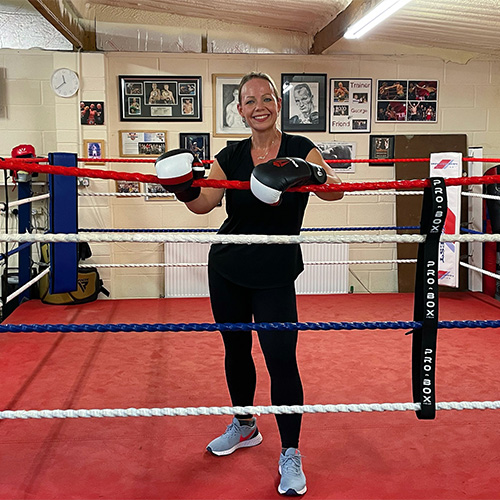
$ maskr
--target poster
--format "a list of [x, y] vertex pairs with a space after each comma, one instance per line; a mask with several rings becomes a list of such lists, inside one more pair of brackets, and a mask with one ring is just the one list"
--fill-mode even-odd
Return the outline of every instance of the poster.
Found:
[[371, 128], [371, 99], [372, 79], [330, 79], [330, 133], [369, 133]]
[[376, 107], [377, 111], [376, 122], [396, 121], [401, 122], [408, 122], [437, 123], [438, 81], [434, 80], [386, 80], [377, 80], [377, 100]]

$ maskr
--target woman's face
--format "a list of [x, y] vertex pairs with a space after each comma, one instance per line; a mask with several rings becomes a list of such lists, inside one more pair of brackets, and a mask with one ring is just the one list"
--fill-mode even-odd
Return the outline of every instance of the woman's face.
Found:
[[240, 103], [238, 106], [238, 111], [252, 130], [256, 130], [263, 131], [275, 126], [276, 121], [281, 108], [281, 98], [277, 98], [274, 93], [271, 85], [267, 80], [260, 78], [253, 78], [246, 83], [241, 90]]

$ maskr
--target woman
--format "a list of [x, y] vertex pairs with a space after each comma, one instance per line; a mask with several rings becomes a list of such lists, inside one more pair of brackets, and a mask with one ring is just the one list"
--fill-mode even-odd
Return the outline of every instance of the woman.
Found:
[[[282, 322], [297, 322], [297, 313], [294, 281], [304, 268], [299, 244], [265, 245], [212, 244], [209, 256], [209, 279], [211, 303], [215, 321], [223, 323], [252, 322]], [[339, 179], [324, 161], [319, 151], [308, 138], [282, 133], [276, 125], [282, 102], [274, 83], [268, 75], [261, 73], [249, 73], [240, 81], [238, 111], [251, 130], [251, 137], [226, 147], [217, 155], [210, 172], [209, 179], [248, 181], [255, 166], [279, 157], [297, 157], [322, 166], [328, 175], [328, 182], [340, 183]], [[229, 189], [226, 193], [226, 209], [228, 216], [218, 234], [299, 234], [309, 193], [285, 192], [279, 206], [270, 206], [258, 200], [250, 191]], [[274, 405], [303, 405], [303, 391], [296, 358], [297, 331], [270, 332], [259, 331], [258, 336], [271, 380], [271, 400]], [[253, 405], [256, 382], [256, 374], [251, 352], [252, 344], [252, 332], [223, 332], [226, 378], [233, 406]], [[306, 493], [306, 483], [298, 448], [301, 423], [301, 414], [276, 415], [282, 447], [279, 463], [281, 478], [278, 493], [292, 495]], [[209, 443], [207, 450], [218, 456], [227, 455], [242, 447], [255, 446], [263, 440], [252, 415], [236, 415], [223, 434]], [[209, 212], [220, 203], [224, 193], [224, 189], [190, 187], [189, 191], [176, 194], [193, 213], [202, 214]], [[317, 193], [324, 200], [342, 199], [342, 193], [337, 192]]]

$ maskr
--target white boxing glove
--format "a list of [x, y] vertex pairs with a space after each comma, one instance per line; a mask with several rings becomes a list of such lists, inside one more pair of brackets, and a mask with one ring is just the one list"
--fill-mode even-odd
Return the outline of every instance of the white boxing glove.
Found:
[[204, 168], [195, 155], [190, 151], [186, 149], [175, 149], [162, 154], [156, 161], [155, 165], [157, 176], [164, 189], [175, 194], [180, 201], [187, 202], [192, 201], [198, 197], [201, 191], [200, 187], [192, 187], [193, 180], [199, 179], [204, 177]]

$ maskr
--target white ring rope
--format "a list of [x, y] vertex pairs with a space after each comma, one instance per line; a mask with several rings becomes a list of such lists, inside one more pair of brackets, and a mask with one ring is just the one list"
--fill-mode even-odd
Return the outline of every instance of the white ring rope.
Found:
[[[118, 233], [109, 234], [88, 232], [80, 234], [32, 234], [28, 233], [22, 234], [0, 234], [0, 242], [130, 242], [153, 243], [178, 242], [197, 243], [242, 244], [279, 244], [334, 243], [419, 243], [425, 241], [425, 236], [417, 234], [385, 235], [332, 234], [311, 236], [307, 235], [246, 235], [200, 234], [128, 233], [124, 234]], [[440, 242], [500, 242], [500, 234], [466, 234], [462, 235], [448, 234], [442, 234]]]
[[23, 285], [11, 294], [6, 297], [5, 304], [6, 304], [19, 295], [23, 292], [33, 284], [37, 282], [44, 276], [50, 272], [50, 268], [48, 268], [41, 272], [31, 280]]
[[40, 195], [36, 196], [27, 198], [23, 198], [23, 199], [10, 202], [0, 202], [0, 205], [4, 205], [0, 208], [1, 211], [5, 211], [6, 204], [7, 205], [11, 208], [16, 206], [20, 206], [29, 203], [45, 199], [50, 198], [50, 193]]
[[[0, 420], [8, 419], [94, 418], [117, 417], [192, 416], [208, 415], [267, 414], [320, 413], [332, 413], [402, 411], [415, 411], [420, 410], [420, 403], [373, 403], [369, 404], [334, 404], [296, 405], [290, 406], [286, 405], [223, 407], [183, 407], [110, 409], [26, 410], [8, 410], [0, 411]], [[500, 409], [500, 401], [476, 401], [466, 402], [446, 402], [436, 403], [436, 410], [473, 410]]]
[[466, 192], [462, 192], [463, 197], [464, 196], [480, 198], [491, 199], [496, 200], [500, 200], [500, 196], [496, 195], [492, 195], [479, 193]]
[[478, 272], [496, 279], [500, 280], [500, 275], [496, 274], [480, 268], [471, 265], [464, 262], [460, 262], [461, 267], [462, 266]]
[[[417, 190], [411, 191], [407, 191], [395, 190], [391, 191], [373, 190], [366, 190], [362, 191], [352, 191], [344, 192], [344, 196], [375, 196], [373, 195], [382, 196], [394, 196], [423, 195], [424, 191]], [[156, 193], [146, 193], [142, 192], [136, 193], [108, 192], [82, 192], [78, 192], [78, 196], [96, 196], [94, 197], [105, 196], [109, 197], [112, 196], [135, 197], [174, 197], [173, 193], [164, 192]], [[492, 199], [500, 200], [500, 196], [463, 191], [460, 193], [464, 196], [475, 197], [482, 197]]]
[[160, 267], [173, 267], [171, 268], [180, 267], [206, 267], [208, 263], [141, 263], [136, 264], [79, 264], [78, 267], [85, 268], [139, 268], [143, 267], [147, 268]]
[[398, 190], [390, 191], [368, 190], [360, 191], [344, 192], [344, 195], [347, 196], [353, 195], [354, 196], [363, 196], [384, 195], [391, 195], [395, 196], [404, 195], [423, 195], [424, 191], [402, 191]]
[[[208, 263], [137, 263], [135, 264], [79, 264], [79, 267], [86, 268], [124, 268], [128, 267], [132, 268], [149, 267], [197, 267], [206, 267]], [[328, 261], [304, 262], [304, 265], [343, 265], [366, 264], [380, 264], [403, 263], [416, 263], [418, 259], [395, 259], [389, 260], [363, 260], [341, 261]]]
[[77, 196], [105, 196], [128, 197], [168, 197], [173, 198], [175, 197], [174, 193], [165, 192], [157, 193], [147, 193], [141, 192], [137, 193], [121, 192], [79, 192]]

